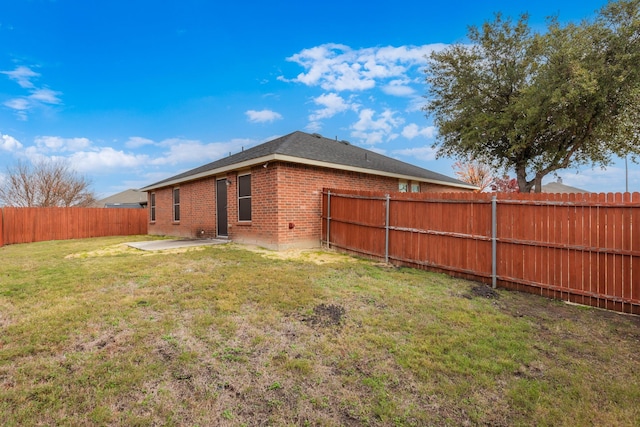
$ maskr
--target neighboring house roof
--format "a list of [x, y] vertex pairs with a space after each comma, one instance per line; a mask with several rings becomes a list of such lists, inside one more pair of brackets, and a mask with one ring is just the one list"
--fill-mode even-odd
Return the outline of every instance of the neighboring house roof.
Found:
[[111, 207], [134, 208], [139, 208], [147, 205], [147, 196], [146, 192], [134, 189], [129, 189], [124, 191], [100, 200], [95, 203], [95, 206], [100, 207]]
[[541, 188], [542, 193], [588, 193], [588, 191], [574, 187], [566, 185], [562, 183], [561, 179], [559, 179], [558, 182], [553, 182], [546, 184], [542, 185], [542, 190]]
[[477, 187], [444, 175], [413, 165], [352, 145], [345, 141], [339, 141], [323, 137], [318, 134], [310, 134], [297, 131], [292, 133], [199, 167], [174, 176], [145, 187], [142, 191], [148, 191], [166, 186], [177, 184], [271, 161], [283, 161], [332, 168], [392, 177], [475, 190]]

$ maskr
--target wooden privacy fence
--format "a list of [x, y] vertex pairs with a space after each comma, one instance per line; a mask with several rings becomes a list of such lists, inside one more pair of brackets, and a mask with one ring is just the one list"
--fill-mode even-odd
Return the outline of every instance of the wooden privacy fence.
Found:
[[553, 298], [629, 313], [640, 314], [640, 193], [610, 194], [424, 193], [386, 193], [325, 189], [323, 193], [323, 242], [329, 246], [398, 264], [438, 271], [506, 288], [530, 292]]
[[54, 207], [46, 208], [28, 208], [6, 207], [0, 209], [0, 246], [19, 243], [27, 243], [40, 241], [98, 237], [116, 235], [126, 235], [147, 234], [148, 216], [146, 209], [73, 208], [65, 208]]

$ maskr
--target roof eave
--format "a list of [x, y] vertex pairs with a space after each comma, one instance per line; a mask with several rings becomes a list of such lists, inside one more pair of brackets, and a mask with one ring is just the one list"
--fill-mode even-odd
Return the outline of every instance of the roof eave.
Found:
[[240, 162], [202, 172], [177, 179], [165, 181], [142, 188], [141, 191], [146, 191], [146, 192], [160, 188], [172, 186], [217, 175], [236, 170], [247, 168], [257, 164], [264, 163], [275, 160], [276, 154], [271, 154], [269, 155]]
[[444, 181], [409, 175], [395, 173], [359, 167], [320, 161], [275, 153], [269, 155], [256, 158], [210, 170], [178, 179], [163, 182], [145, 187], [140, 190], [148, 192], [157, 189], [176, 185], [217, 175], [236, 170], [244, 169], [259, 164], [274, 161], [282, 161], [347, 171], [363, 173], [400, 179], [410, 181], [415, 181], [470, 190], [478, 190], [478, 187], [468, 184]]

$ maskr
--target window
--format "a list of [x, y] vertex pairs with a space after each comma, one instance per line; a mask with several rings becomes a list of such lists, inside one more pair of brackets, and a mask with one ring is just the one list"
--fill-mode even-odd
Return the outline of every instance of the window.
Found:
[[173, 191], [173, 221], [176, 222], [180, 221], [180, 189], [178, 188], [174, 188]]
[[251, 174], [244, 175], [238, 176], [238, 221], [252, 221], [251, 196]]
[[149, 203], [150, 207], [150, 221], [154, 222], [156, 219], [156, 206], [155, 193], [150, 193], [150, 199]]
[[420, 183], [416, 182], [411, 182], [411, 192], [414, 193], [419, 193], [420, 191]]
[[401, 192], [407, 192], [408, 190], [408, 185], [407, 181], [399, 181], [398, 191]]

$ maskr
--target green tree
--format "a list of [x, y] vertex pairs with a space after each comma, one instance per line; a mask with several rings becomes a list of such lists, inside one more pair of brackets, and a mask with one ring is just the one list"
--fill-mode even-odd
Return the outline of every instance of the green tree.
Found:
[[490, 166], [495, 170], [514, 170], [520, 192], [540, 191], [542, 178], [556, 170], [587, 165], [606, 167], [611, 163], [613, 155], [623, 156], [630, 154], [634, 160], [640, 152], [640, 54], [640, 37], [639, 0], [623, 0], [608, 3], [593, 20], [563, 26], [551, 18], [545, 33], [535, 34], [528, 25], [528, 17], [523, 14], [516, 23], [497, 14], [495, 20], [469, 29], [469, 44], [456, 44], [431, 55], [427, 69], [428, 103], [424, 108], [439, 130], [437, 141], [438, 155], [462, 159], [473, 158]]

